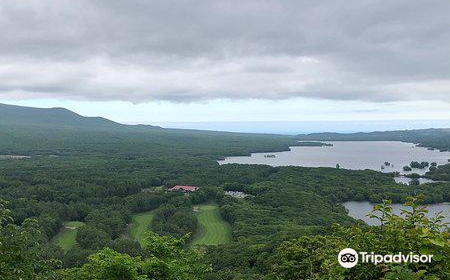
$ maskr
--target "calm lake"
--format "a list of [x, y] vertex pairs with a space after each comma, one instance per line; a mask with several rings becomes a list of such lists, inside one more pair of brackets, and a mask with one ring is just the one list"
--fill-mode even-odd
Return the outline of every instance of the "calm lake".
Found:
[[[339, 164], [340, 168], [349, 169], [369, 169], [386, 172], [400, 171], [403, 174], [412, 173], [403, 171], [403, 166], [408, 165], [412, 161], [421, 161], [435, 162], [440, 165], [447, 163], [450, 158], [450, 152], [440, 152], [437, 150], [429, 150], [426, 148], [418, 147], [413, 144], [395, 141], [328, 141], [324, 143], [334, 144], [331, 146], [315, 147], [297, 146], [291, 147], [289, 151], [270, 153], [254, 153], [249, 156], [228, 157], [223, 160], [219, 161], [219, 164], [237, 163], [244, 164], [264, 164], [274, 166], [287, 166], [324, 167], [334, 167]], [[424, 174], [427, 169], [413, 169], [413, 173]], [[381, 167], [386, 162], [391, 163], [391, 166], [385, 166], [382, 171]], [[274, 157], [263, 157], [268, 154], [276, 156]]]
[[[328, 141], [324, 143], [334, 144], [332, 146], [314, 147], [301, 146], [291, 147], [290, 151], [271, 153], [254, 153], [249, 156], [228, 157], [218, 163], [221, 164], [237, 163], [242, 164], [262, 164], [274, 166], [287, 166], [324, 167], [335, 167], [338, 163], [341, 168], [358, 170], [363, 169], [370, 169], [385, 172], [390, 172], [397, 171], [403, 174], [414, 173], [423, 174], [429, 169], [415, 169], [411, 172], [403, 172], [403, 166], [409, 165], [411, 161], [423, 162], [421, 161], [435, 162], [439, 165], [446, 164], [450, 158], [450, 152], [443, 152], [415, 146], [414, 144], [395, 141]], [[376, 222], [364, 216], [372, 210], [373, 205], [367, 202], [348, 202], [344, 205], [349, 211], [349, 215], [355, 218], [363, 220], [369, 224], [373, 224]], [[427, 206], [432, 216], [436, 213], [442, 211], [446, 217], [446, 221], [450, 222], [450, 203], [441, 203]], [[408, 183], [411, 179], [403, 177], [394, 178], [397, 182]], [[393, 205], [394, 209], [399, 213], [402, 205]], [[421, 177], [420, 182], [423, 183], [432, 181]], [[385, 162], [392, 164], [381, 169]], [[276, 157], [264, 157], [269, 154]]]
[[[372, 211], [374, 204], [367, 202], [362, 202], [351, 201], [342, 204], [349, 212], [349, 216], [350, 216], [356, 219], [360, 219], [370, 225], [380, 225], [376, 219], [372, 219], [366, 216], [366, 215]], [[439, 204], [434, 204], [426, 206], [429, 212], [427, 215], [429, 217], [435, 217], [440, 211], [445, 217], [444, 221], [450, 224], [450, 203], [437, 203]], [[400, 204], [393, 204], [392, 207], [395, 214], [400, 214], [403, 209], [409, 208]]]

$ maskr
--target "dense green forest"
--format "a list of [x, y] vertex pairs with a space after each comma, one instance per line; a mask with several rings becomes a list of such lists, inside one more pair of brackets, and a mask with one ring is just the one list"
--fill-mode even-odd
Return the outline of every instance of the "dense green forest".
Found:
[[[25, 110], [0, 117], [0, 155], [22, 155], [28, 157], [20, 159], [5, 157], [0, 160], [1, 236], [0, 278], [7, 279], [170, 279], [324, 279], [323, 274], [337, 275], [333, 268], [298, 278], [295, 274], [287, 274], [293, 261], [286, 248], [294, 246], [320, 246], [324, 236], [333, 236], [338, 246], [344, 230], [354, 227], [366, 231], [372, 231], [362, 222], [350, 218], [341, 203], [349, 200], [380, 202], [388, 198], [395, 202], [406, 202], [408, 197], [422, 194], [421, 203], [450, 201], [450, 183], [444, 182], [415, 186], [396, 184], [392, 175], [368, 170], [357, 171], [331, 168], [276, 167], [260, 165], [218, 165], [217, 159], [231, 155], [242, 155], [260, 151], [281, 151], [296, 143], [294, 137], [284, 136], [165, 129], [147, 126], [129, 127], [96, 118], [92, 120], [76, 115], [65, 122], [48, 122], [35, 116], [35, 123], [25, 123], [23, 116], [31, 112]], [[218, 205], [223, 219], [231, 225], [232, 243], [194, 248], [188, 246], [198, 233], [199, 226], [193, 206], [211, 201]], [[126, 235], [134, 214], [154, 210], [149, 232], [141, 244]], [[52, 241], [68, 221], [79, 221], [85, 224], [77, 230], [75, 246], [66, 252]], [[200, 190], [189, 195], [164, 191], [177, 184], [200, 186]], [[449, 168], [444, 166], [429, 172], [427, 176], [444, 180]], [[244, 199], [227, 196], [224, 191], [242, 191], [250, 195]], [[67, 110], [49, 112], [51, 118], [67, 119]], [[92, 129], [97, 122], [106, 123], [99, 129]], [[433, 230], [433, 237], [448, 238]], [[332, 227], [336, 224], [342, 225], [338, 234]], [[398, 230], [408, 225], [398, 224], [394, 229]], [[355, 238], [364, 238], [355, 234]]]
[[442, 165], [435, 168], [430, 168], [430, 172], [429, 170], [426, 174], [426, 177], [437, 181], [450, 181], [450, 163], [448, 164]]

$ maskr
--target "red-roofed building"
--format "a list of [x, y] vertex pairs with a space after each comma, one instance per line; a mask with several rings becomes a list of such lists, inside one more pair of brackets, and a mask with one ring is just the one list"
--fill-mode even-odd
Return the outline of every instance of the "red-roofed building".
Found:
[[175, 191], [190, 192], [194, 192], [199, 189], [198, 188], [197, 186], [187, 186], [177, 185], [169, 189], [169, 191]]

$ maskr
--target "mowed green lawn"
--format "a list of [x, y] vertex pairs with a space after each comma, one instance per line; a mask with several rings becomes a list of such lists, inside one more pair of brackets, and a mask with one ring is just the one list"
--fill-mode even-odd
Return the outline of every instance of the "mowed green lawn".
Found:
[[199, 221], [201, 227], [199, 236], [193, 241], [192, 245], [214, 245], [223, 244], [227, 243], [231, 241], [231, 227], [227, 222], [223, 220], [220, 214], [218, 206], [215, 204], [203, 204], [203, 205], [197, 205], [199, 212], [196, 214]]
[[131, 238], [132, 239], [138, 241], [142, 246], [142, 240], [144, 236], [144, 233], [149, 230], [151, 222], [152, 222], [154, 215], [153, 211], [139, 213], [132, 216], [132, 224], [129, 230], [129, 234]]
[[54, 243], [62, 248], [64, 252], [66, 252], [72, 248], [75, 245], [77, 232], [79, 227], [86, 225], [82, 222], [78, 221], [66, 221], [68, 222], [64, 222], [64, 226], [60, 233], [55, 237], [53, 241]]

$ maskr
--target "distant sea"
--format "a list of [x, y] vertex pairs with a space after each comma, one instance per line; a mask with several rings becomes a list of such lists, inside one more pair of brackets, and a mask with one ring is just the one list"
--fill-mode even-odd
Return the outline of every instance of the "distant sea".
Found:
[[368, 121], [254, 121], [232, 122], [165, 122], [147, 123], [160, 126], [167, 128], [194, 129], [237, 132], [258, 133], [289, 134], [293, 135], [298, 134], [320, 132], [339, 132], [343, 133], [362, 132], [413, 129], [440, 128], [450, 128], [450, 120], [389, 120], [373, 121]]

